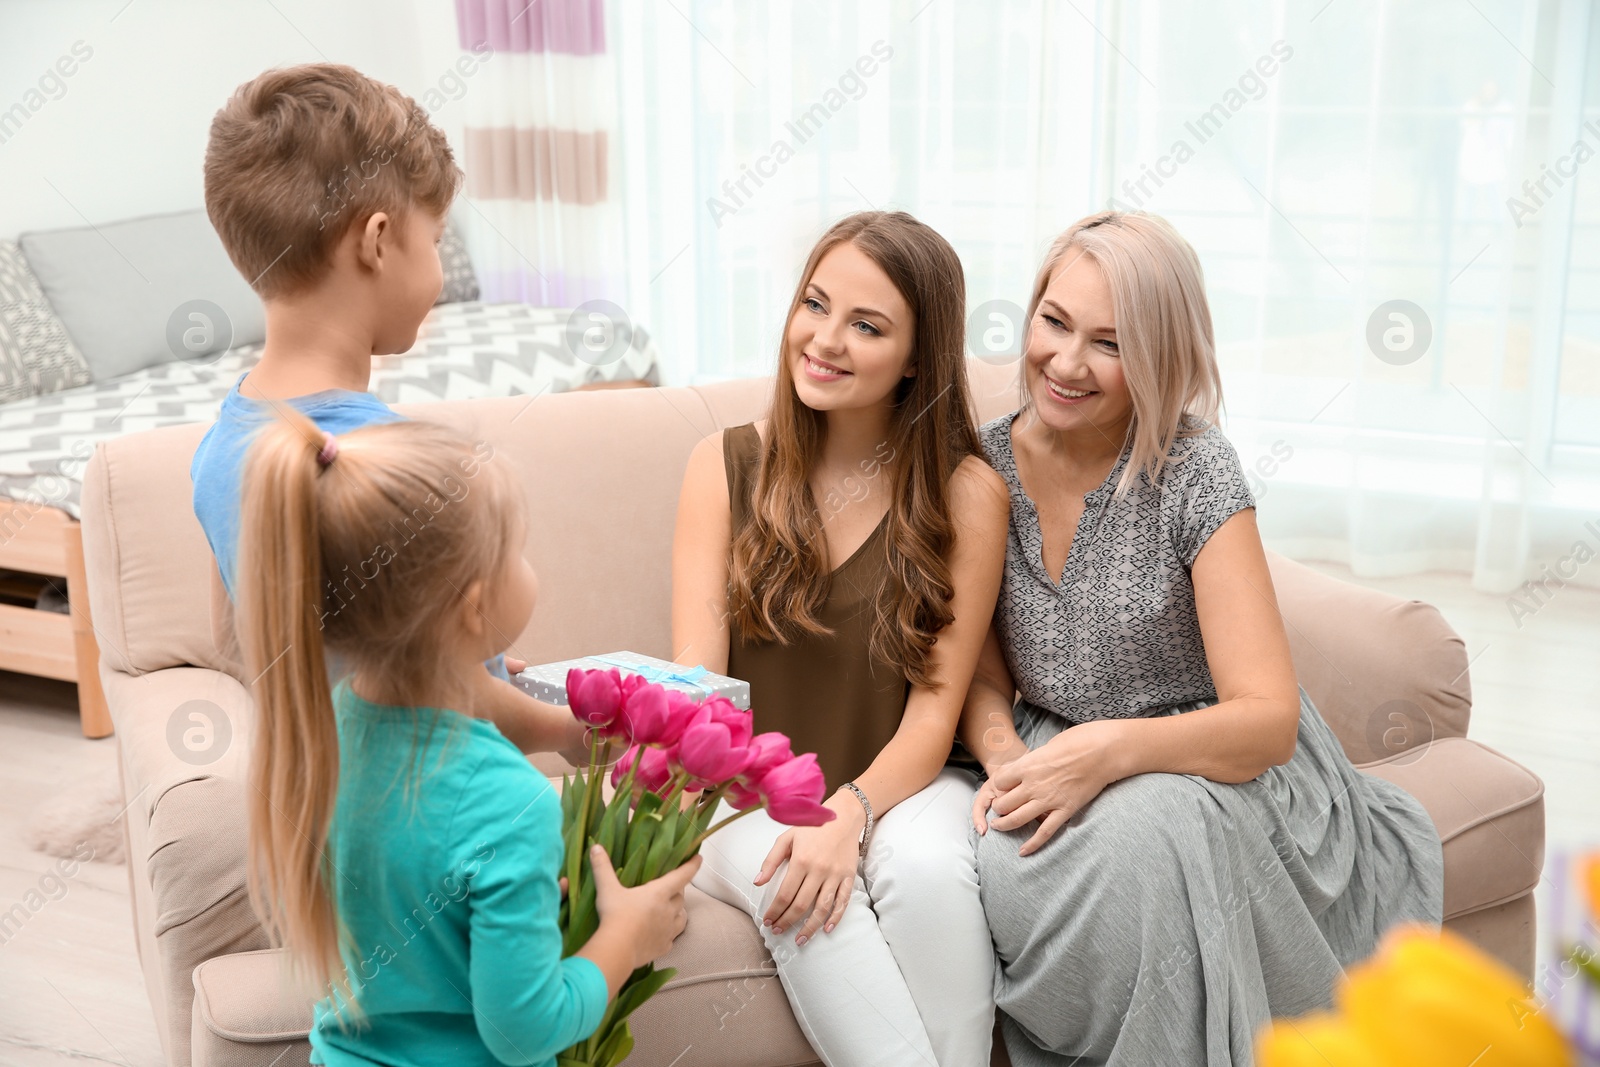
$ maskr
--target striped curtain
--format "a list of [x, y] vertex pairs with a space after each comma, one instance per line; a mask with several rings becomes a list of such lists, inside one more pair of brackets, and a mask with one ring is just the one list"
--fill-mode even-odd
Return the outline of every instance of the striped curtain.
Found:
[[606, 46], [604, 0], [455, 0], [459, 45], [477, 67], [473, 90], [465, 95], [464, 167], [467, 210], [457, 213], [471, 237], [484, 301], [574, 307], [593, 299], [620, 294], [621, 231], [616, 169], [616, 90]]

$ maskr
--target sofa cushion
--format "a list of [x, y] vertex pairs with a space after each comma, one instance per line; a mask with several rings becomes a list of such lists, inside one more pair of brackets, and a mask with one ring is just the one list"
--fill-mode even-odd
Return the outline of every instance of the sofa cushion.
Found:
[[231, 262], [205, 211], [198, 209], [93, 226], [26, 233], [17, 239], [39, 284], [87, 362], [94, 380], [104, 381], [176, 358], [204, 362], [231, 347], [258, 343], [264, 339], [264, 311], [261, 301]]
[[1468, 660], [1462, 640], [1433, 606], [1346, 583], [1271, 552], [1267, 554], [1274, 588], [1284, 621], [1298, 680], [1340, 740], [1349, 759], [1358, 765], [1412, 751], [1438, 738], [1466, 736], [1471, 704]]
[[213, 957], [193, 968], [194, 1005], [192, 1039], [194, 1067], [288, 1064], [308, 1064], [310, 1047], [307, 1035], [311, 1021], [311, 1003], [296, 992], [286, 976], [287, 953], [279, 949], [265, 949]]
[[439, 255], [443, 276], [441, 291], [435, 304], [475, 301], [480, 298], [480, 286], [468, 250], [459, 229], [452, 219], [447, 225], [439, 244]]
[[[192, 484], [187, 474], [195, 449], [208, 427], [196, 424], [163, 428], [100, 444], [85, 470], [82, 491], [84, 549], [89, 565], [89, 599], [102, 659], [102, 671], [133, 675], [185, 665], [227, 670], [231, 665], [217, 653], [211, 629], [209, 574], [216, 566], [192, 506]], [[153, 469], [164, 472], [160, 477], [143, 474]]]
[[1544, 787], [1539, 778], [1516, 762], [1468, 738], [1444, 738], [1360, 769], [1402, 786], [1422, 803], [1434, 822], [1444, 846], [1444, 916], [1447, 920], [1515, 899], [1529, 893], [1542, 875], [1544, 842]]
[[0, 403], [89, 384], [89, 368], [44, 294], [17, 242], [0, 240]]
[[659, 965], [677, 968], [677, 974], [666, 986], [631, 1017], [631, 1028], [639, 1044], [626, 1063], [631, 1067], [773, 1067], [816, 1064], [816, 1056], [797, 1025], [771, 959], [750, 917], [690, 886], [685, 896], [689, 917], [688, 927]]

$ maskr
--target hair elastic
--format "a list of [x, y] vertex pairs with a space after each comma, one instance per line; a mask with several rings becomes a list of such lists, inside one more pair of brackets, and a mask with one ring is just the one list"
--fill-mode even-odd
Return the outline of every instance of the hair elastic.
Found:
[[337, 440], [331, 432], [323, 431], [323, 445], [317, 456], [319, 464], [323, 467], [329, 466], [338, 453], [338, 445]]

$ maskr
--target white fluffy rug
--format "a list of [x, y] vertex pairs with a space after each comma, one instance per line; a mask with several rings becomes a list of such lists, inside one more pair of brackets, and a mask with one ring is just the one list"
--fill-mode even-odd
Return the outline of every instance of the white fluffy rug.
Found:
[[122, 811], [124, 803], [116, 778], [97, 777], [78, 782], [43, 803], [34, 811], [27, 828], [27, 837], [30, 847], [53, 856], [68, 858], [82, 858], [81, 844], [88, 844], [95, 861], [119, 864], [125, 862]]

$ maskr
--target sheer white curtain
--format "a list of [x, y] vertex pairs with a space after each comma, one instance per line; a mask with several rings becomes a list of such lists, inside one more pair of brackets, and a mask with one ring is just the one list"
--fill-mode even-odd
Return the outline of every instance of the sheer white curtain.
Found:
[[1367, 574], [1468, 569], [1481, 587], [1510, 593], [1509, 614], [1535, 609], [1568, 582], [1600, 585], [1600, 160], [1600, 20], [1586, 0], [1366, 0], [1304, 5], [1260, 0], [1181, 6], [1142, 0], [961, 4], [953, 0], [808, 4], [621, 0], [613, 8], [630, 315], [656, 331], [672, 382], [769, 372], [791, 289], [809, 246], [833, 218], [866, 207], [908, 209], [947, 235], [967, 266], [970, 346], [981, 355], [1015, 349], [1014, 321], [1044, 247], [1072, 219], [1109, 205], [1163, 213], [1194, 243], [1206, 268], [1228, 400], [1228, 430], [1257, 485], [1263, 529], [1274, 548], [1304, 558], [1340, 559]]
[[613, 5], [631, 301], [637, 318], [655, 329], [673, 381], [770, 373], [779, 330], [805, 256], [827, 225], [849, 212], [870, 208], [910, 210], [944, 234], [963, 256], [971, 305], [994, 299], [1021, 300], [1050, 235], [1077, 216], [1090, 198], [1097, 50], [1084, 22], [1063, 2], [972, 6], [948, 0], [884, 3], [741, 3], [716, 0], [624, 0]]
[[620, 296], [621, 214], [616, 189], [616, 80], [608, 50], [604, 0], [454, 0], [459, 56], [452, 77], [459, 72], [465, 110], [462, 166], [466, 174], [462, 209], [454, 212], [472, 249], [484, 300], [573, 307]]

